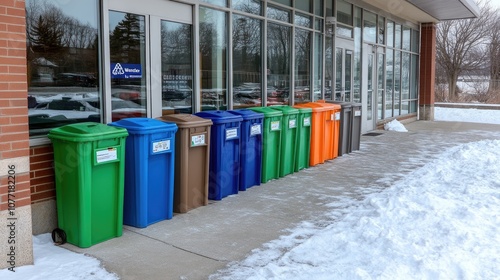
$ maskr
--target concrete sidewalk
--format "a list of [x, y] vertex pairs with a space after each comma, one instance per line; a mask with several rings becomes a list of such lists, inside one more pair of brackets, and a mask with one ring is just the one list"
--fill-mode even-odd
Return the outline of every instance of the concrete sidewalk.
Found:
[[362, 136], [360, 150], [328, 162], [249, 189], [219, 201], [211, 201], [209, 205], [195, 209], [185, 214], [177, 214], [170, 220], [160, 222], [143, 229], [125, 226], [123, 236], [83, 249], [67, 244], [62, 246], [73, 251], [89, 254], [101, 260], [106, 269], [115, 273], [123, 279], [207, 279], [209, 275], [226, 266], [229, 262], [241, 260], [254, 249], [259, 248], [265, 243], [287, 234], [287, 230], [306, 220], [319, 225], [332, 222], [331, 217], [324, 215], [331, 207], [330, 203], [342, 196], [361, 200], [367, 193], [387, 188], [413, 170], [432, 160], [445, 149], [459, 144], [487, 139], [500, 139], [500, 125], [446, 122], [431, 122], [420, 121], [405, 125], [409, 132], [376, 131], [379, 136]]

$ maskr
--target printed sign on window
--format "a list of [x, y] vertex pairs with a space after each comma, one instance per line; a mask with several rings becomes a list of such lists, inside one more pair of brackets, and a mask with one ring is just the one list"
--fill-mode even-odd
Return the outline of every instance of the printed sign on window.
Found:
[[162, 140], [164, 141], [153, 142], [152, 145], [152, 149], [153, 153], [157, 153], [167, 151], [171, 150], [170, 149], [170, 140]]
[[129, 64], [115, 63], [111, 63], [111, 78], [115, 79], [116, 78], [128, 79], [137, 78], [142, 78], [142, 68], [141, 64]]
[[261, 130], [261, 124], [255, 124], [251, 126], [250, 136], [259, 135], [262, 133]]

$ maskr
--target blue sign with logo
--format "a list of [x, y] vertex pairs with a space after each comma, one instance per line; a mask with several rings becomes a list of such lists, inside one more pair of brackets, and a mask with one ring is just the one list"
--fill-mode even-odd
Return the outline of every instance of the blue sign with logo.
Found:
[[142, 71], [141, 64], [127, 64], [115, 63], [111, 63], [111, 78], [118, 78], [127, 79], [138, 78], [142, 78]]

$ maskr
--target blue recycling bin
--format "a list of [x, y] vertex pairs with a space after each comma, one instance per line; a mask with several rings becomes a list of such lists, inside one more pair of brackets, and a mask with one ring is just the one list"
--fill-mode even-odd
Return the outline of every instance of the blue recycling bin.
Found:
[[175, 157], [175, 134], [178, 128], [176, 124], [163, 122], [158, 120], [146, 118], [127, 118], [108, 124], [110, 125], [127, 129], [129, 135], [126, 139], [125, 158], [125, 175], [124, 194], [123, 223], [132, 226], [142, 228], [154, 223], [173, 218], [173, 193]]
[[241, 133], [240, 129], [242, 117], [230, 113], [226, 111], [205, 111], [194, 114], [200, 117], [212, 120], [213, 124], [211, 128], [210, 143], [209, 176], [209, 189], [208, 198], [212, 200], [219, 200], [230, 195], [238, 193], [239, 185], [240, 153], [240, 145]]
[[260, 185], [261, 181], [262, 155], [262, 151], [263, 147], [262, 140], [263, 124], [264, 114], [247, 109], [242, 109], [238, 110], [227, 111], [233, 114], [241, 116], [243, 119], [241, 123], [241, 137], [240, 158], [239, 191], [244, 191], [253, 186]]

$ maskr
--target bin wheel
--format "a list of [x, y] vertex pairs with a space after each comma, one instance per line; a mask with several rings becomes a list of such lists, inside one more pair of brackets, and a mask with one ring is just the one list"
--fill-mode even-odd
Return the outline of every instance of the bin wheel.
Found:
[[66, 243], [67, 241], [67, 237], [65, 231], [59, 228], [57, 228], [52, 231], [52, 238], [53, 242], [57, 245], [61, 245]]

